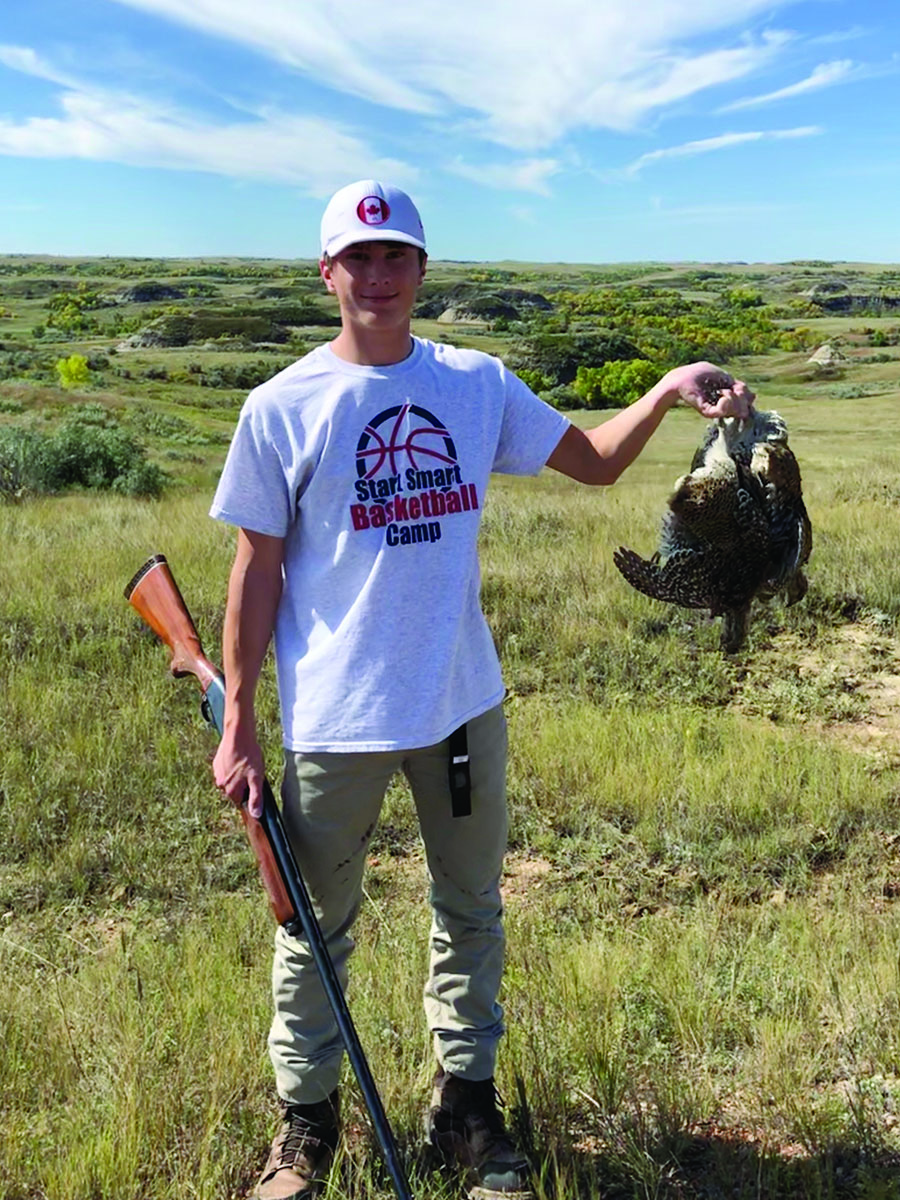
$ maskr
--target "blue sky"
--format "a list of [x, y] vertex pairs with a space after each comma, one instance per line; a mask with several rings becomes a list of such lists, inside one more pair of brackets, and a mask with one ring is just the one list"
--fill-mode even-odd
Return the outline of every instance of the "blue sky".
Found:
[[432, 256], [443, 259], [598, 262], [650, 259], [780, 261], [797, 257], [900, 262], [900, 5], [894, 0], [399, 0], [386, 4], [339, 0], [0, 0], [0, 252], [64, 254], [229, 255], [314, 258], [321, 211], [331, 191], [354, 179], [377, 177], [405, 186], [419, 203]]

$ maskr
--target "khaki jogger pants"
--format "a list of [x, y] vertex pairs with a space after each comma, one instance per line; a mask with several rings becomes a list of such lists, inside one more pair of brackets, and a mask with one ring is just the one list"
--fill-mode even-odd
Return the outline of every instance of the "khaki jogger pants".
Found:
[[[447, 1070], [476, 1080], [492, 1077], [503, 1014], [497, 1002], [504, 952], [500, 878], [507, 837], [505, 716], [499, 705], [466, 724], [472, 787], [472, 813], [453, 818], [448, 779], [449, 753], [447, 740], [422, 749], [368, 753], [286, 753], [282, 796], [285, 825], [342, 986], [346, 987], [348, 960], [353, 947], [351, 929], [360, 907], [367, 850], [391, 775], [402, 769], [413, 793], [430, 876], [432, 916], [429, 975], [424, 994], [426, 1016], [439, 1063]], [[329, 1095], [337, 1085], [343, 1053], [342, 1041], [307, 945], [278, 928], [272, 977], [275, 1013], [268, 1041], [280, 1098], [293, 1103], [314, 1103]]]

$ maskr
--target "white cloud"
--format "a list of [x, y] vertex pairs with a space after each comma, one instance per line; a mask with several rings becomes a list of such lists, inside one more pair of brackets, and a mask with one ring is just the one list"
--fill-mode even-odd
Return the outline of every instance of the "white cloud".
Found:
[[647, 63], [614, 75], [595, 88], [584, 100], [580, 108], [581, 124], [597, 127], [602, 126], [624, 131], [635, 127], [648, 114], [662, 109], [707, 88], [724, 84], [753, 72], [769, 61], [787, 40], [787, 35], [770, 34], [757, 42], [735, 48], [712, 51], [694, 56], [672, 53], [656, 56]]
[[[784, 33], [734, 34], [743, 24], [789, 4], [791, 0], [663, 0], [611, 0], [588, 4], [583, 0], [492, 0], [423, 1], [394, 8], [361, 4], [355, 0], [268, 0], [264, 5], [246, 0], [115, 0], [123, 4], [249, 47], [326, 85], [377, 104], [442, 117], [470, 113], [470, 129], [498, 143], [521, 150], [536, 150], [579, 128], [630, 129], [665, 106], [709, 88], [747, 77], [773, 59], [792, 36]], [[702, 38], [704, 49], [690, 48]]]
[[68, 87], [73, 85], [72, 78], [58, 70], [44, 60], [32, 48], [7, 44], [0, 44], [0, 64], [19, 73], [26, 74]]
[[[402, 69], [393, 70], [378, 61], [377, 47], [396, 46], [399, 59], [403, 54], [402, 27], [407, 23], [405, 13], [391, 23], [389, 10], [367, 8], [354, 2], [319, 0], [222, 0], [116, 0], [122, 4], [219, 37], [228, 38], [309, 75], [325, 81], [340, 90], [388, 107], [428, 113], [437, 111], [430, 95], [404, 81]], [[377, 26], [382, 36], [371, 47], [365, 30], [370, 23]]]
[[815, 91], [854, 78], [860, 71], [851, 60], [838, 60], [819, 65], [805, 78], [789, 86], [761, 95], [740, 100], [726, 105], [717, 111], [724, 113], [759, 106]]
[[272, 113], [261, 119], [212, 126], [177, 110], [154, 107], [127, 95], [83, 88], [61, 94], [61, 117], [35, 117], [19, 122], [0, 119], [0, 154], [28, 157], [75, 158], [180, 170], [210, 172], [234, 179], [255, 180], [295, 185], [315, 195], [326, 196], [351, 175], [383, 175], [409, 185], [418, 173], [400, 161], [376, 157], [355, 135], [324, 119]]
[[692, 157], [759, 141], [794, 139], [820, 135], [823, 131], [819, 126], [804, 126], [790, 129], [726, 133], [718, 136], [692, 141], [646, 153], [616, 173], [620, 175], [635, 176], [645, 167], [659, 161], [676, 158]]
[[[384, 175], [410, 186], [420, 174], [407, 164], [374, 149], [398, 128], [387, 107], [425, 118], [413, 133], [421, 140], [424, 128], [436, 148], [442, 135], [472, 134], [520, 153], [510, 166], [477, 166], [461, 158], [444, 168], [488, 187], [547, 195], [552, 179], [572, 162], [572, 149], [551, 156], [543, 150], [582, 130], [631, 130], [703, 90], [746, 79], [779, 57], [795, 35], [771, 30], [739, 32], [794, 0], [641, 0], [608, 0], [589, 4], [582, 0], [455, 0], [421, 0], [395, 9], [362, 5], [356, 0], [167, 0], [113, 0], [118, 4], [236, 43], [338, 92], [361, 98], [358, 127], [329, 119], [322, 105], [309, 115], [253, 108], [218, 119], [84, 83], [61, 72], [28, 47], [0, 45], [0, 65], [58, 84], [60, 115], [16, 119], [0, 117], [0, 155], [89, 158], [293, 184], [323, 196], [349, 176]], [[631, 175], [667, 152], [657, 150], [625, 169]], [[691, 144], [721, 149], [727, 143], [710, 139]], [[751, 134], [743, 140], [787, 135]]]
[[832, 31], [809, 39], [809, 45], [827, 45], [838, 44], [868, 36], [873, 32], [870, 28], [860, 25], [856, 25], [845, 29]]
[[509, 164], [495, 164], [473, 165], [458, 159], [445, 167], [449, 172], [482, 185], [502, 190], [534, 192], [540, 195], [550, 195], [548, 181], [562, 169], [559, 160], [534, 158]]

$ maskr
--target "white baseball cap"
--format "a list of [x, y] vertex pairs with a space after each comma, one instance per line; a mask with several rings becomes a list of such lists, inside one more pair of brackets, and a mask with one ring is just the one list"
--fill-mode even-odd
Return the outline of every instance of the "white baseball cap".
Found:
[[399, 188], [370, 179], [355, 182], [344, 187], [333, 195], [326, 208], [321, 221], [321, 254], [333, 256], [351, 244], [372, 240], [403, 242], [425, 250], [425, 235], [419, 214], [410, 197]]

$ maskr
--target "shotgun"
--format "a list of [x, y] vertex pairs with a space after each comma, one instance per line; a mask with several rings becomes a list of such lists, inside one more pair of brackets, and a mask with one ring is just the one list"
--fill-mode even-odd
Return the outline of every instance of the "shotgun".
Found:
[[[259, 820], [249, 813], [246, 797], [239, 807], [247, 836], [258, 862], [261, 879], [276, 919], [290, 935], [306, 939], [361, 1090], [398, 1200], [413, 1200], [392, 1132], [304, 882], [286, 834], [281, 813], [267, 780], [263, 783], [263, 812]], [[175, 677], [194, 675], [202, 690], [201, 711], [208, 724], [221, 736], [224, 722], [225, 694], [224, 676], [203, 653], [199, 635], [164, 555], [156, 553], [140, 569], [125, 588], [125, 597], [171, 652], [170, 669]]]

